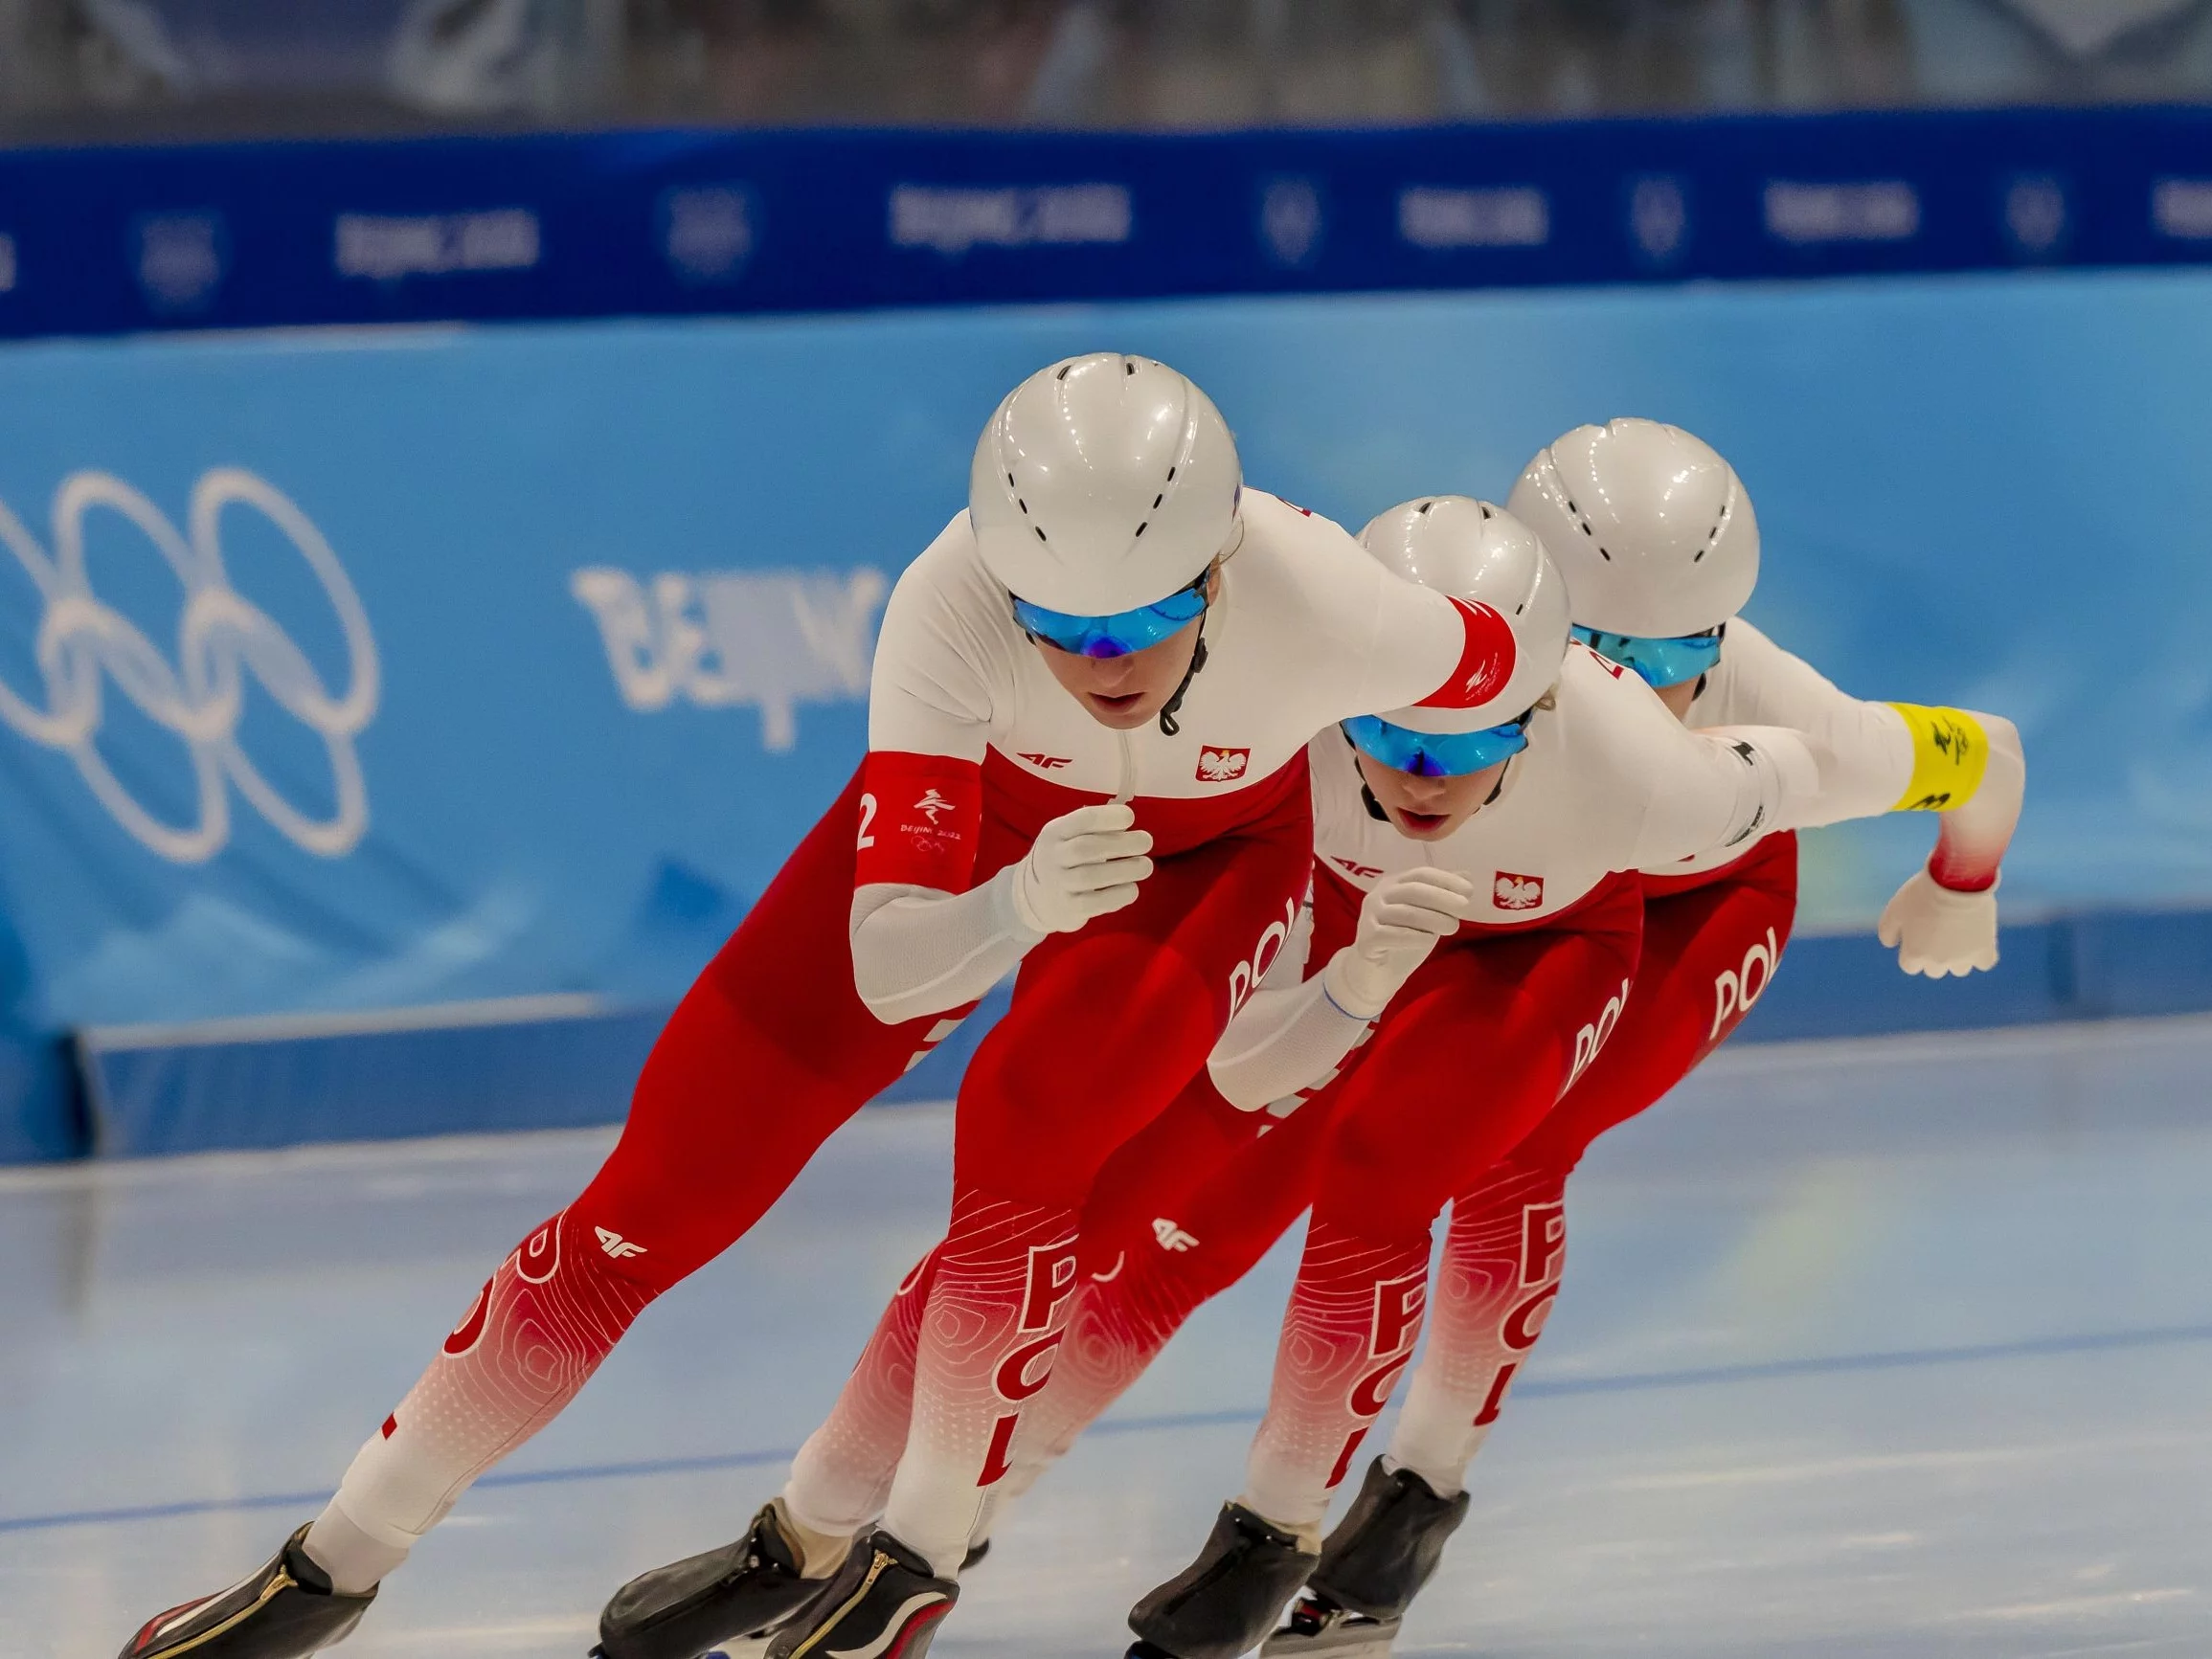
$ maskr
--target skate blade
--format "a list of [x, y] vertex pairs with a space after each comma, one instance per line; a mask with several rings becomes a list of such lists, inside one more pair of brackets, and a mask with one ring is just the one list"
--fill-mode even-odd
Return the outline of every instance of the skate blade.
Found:
[[755, 1637], [727, 1641], [704, 1655], [701, 1659], [765, 1659], [774, 1632]]
[[1262, 1659], [1381, 1659], [1389, 1653], [1403, 1622], [1395, 1619], [1385, 1621], [1333, 1621], [1309, 1635], [1286, 1626], [1271, 1635], [1258, 1650]]

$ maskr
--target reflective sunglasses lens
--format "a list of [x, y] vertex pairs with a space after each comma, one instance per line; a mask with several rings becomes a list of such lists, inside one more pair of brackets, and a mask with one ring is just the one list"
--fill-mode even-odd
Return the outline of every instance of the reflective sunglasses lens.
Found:
[[1360, 716], [1343, 722], [1343, 730], [1357, 748], [1382, 764], [1415, 776], [1433, 777], [1461, 776], [1485, 770], [1507, 759], [1527, 746], [1524, 724], [1518, 722], [1472, 732], [1441, 734], [1420, 732], [1401, 728], [1374, 716]]
[[1072, 654], [1097, 659], [1110, 659], [1141, 650], [1168, 639], [1201, 615], [1208, 605], [1205, 594], [1195, 590], [1185, 590], [1154, 605], [1098, 617], [1058, 613], [1015, 597], [1012, 604], [1016, 620], [1025, 631]]
[[1608, 659], [1629, 668], [1655, 688], [1680, 684], [1710, 670], [1719, 659], [1723, 640], [1720, 632], [1675, 638], [1651, 638], [1618, 635], [1575, 626], [1572, 631], [1576, 639]]

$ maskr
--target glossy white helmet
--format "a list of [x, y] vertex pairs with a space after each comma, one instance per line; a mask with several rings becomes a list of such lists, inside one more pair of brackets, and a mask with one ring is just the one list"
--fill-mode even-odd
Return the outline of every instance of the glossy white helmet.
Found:
[[1725, 623], [1745, 605], [1756, 585], [1760, 538], [1750, 502], [1731, 465], [1707, 444], [1682, 429], [1645, 419], [1625, 418], [1574, 428], [1530, 460], [1509, 497], [1508, 509], [1539, 534], [1566, 579], [1575, 624], [1605, 633], [1649, 638], [1673, 638], [1701, 633]]
[[1059, 362], [1025, 379], [1000, 405], [979, 440], [971, 473], [970, 520], [985, 568], [1016, 596], [1052, 611], [1100, 617], [1157, 603], [1192, 583], [1231, 542], [1238, 521], [1241, 471], [1233, 437], [1212, 402], [1183, 374], [1157, 361], [1113, 353], [1094, 353]]
[[1391, 724], [1434, 734], [1477, 730], [1512, 721], [1534, 706], [1557, 684], [1569, 632], [1568, 590], [1537, 535], [1502, 508], [1463, 496], [1422, 497], [1388, 509], [1366, 524], [1359, 539], [1373, 556], [1398, 575], [1495, 612], [1512, 635], [1511, 667], [1495, 691], [1477, 706], [1465, 708], [1406, 707], [1383, 715]]

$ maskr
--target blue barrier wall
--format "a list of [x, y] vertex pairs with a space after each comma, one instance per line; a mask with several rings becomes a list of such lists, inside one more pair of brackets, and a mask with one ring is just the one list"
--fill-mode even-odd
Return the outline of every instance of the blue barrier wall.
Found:
[[[2170, 908], [2212, 895], [2212, 689], [2185, 624], [2209, 615], [2202, 388], [2212, 381], [2212, 277], [2185, 271], [1613, 291], [1182, 302], [866, 316], [26, 344], [0, 355], [0, 1015], [6, 1155], [48, 1155], [78, 1143], [52, 1042], [76, 1027], [575, 992], [641, 1009], [671, 1000], [849, 772], [862, 743], [867, 658], [887, 583], [959, 506], [973, 434], [1007, 384], [1052, 356], [1103, 345], [1165, 356], [1206, 383], [1241, 434], [1250, 479], [1353, 524], [1408, 494], [1453, 488], [1500, 495], [1534, 447], [1573, 421], [1641, 412], [1690, 425], [1732, 455], [1757, 500], [1770, 555], [1751, 616], [1857, 692], [2011, 712], [2032, 746], [2031, 808], [2003, 888], [2011, 916], [2115, 905]], [[1862, 924], [1927, 846], [1925, 819], [1823, 834], [1808, 859], [1810, 921]]]
[[1297, 291], [1645, 281], [2201, 261], [2212, 257], [2212, 111], [2191, 108], [1901, 112], [1324, 132], [1276, 131], [1173, 135], [889, 131], [629, 132], [569, 136], [0, 152], [0, 335], [448, 319], [517, 319]]

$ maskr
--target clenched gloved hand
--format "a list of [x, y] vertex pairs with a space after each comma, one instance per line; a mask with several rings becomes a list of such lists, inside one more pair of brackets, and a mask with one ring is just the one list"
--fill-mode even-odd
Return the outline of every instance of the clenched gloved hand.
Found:
[[1384, 879], [1363, 901], [1354, 942], [1337, 951], [1324, 971], [1324, 990], [1343, 1011], [1360, 1018], [1375, 1019], [1440, 940], [1452, 934], [1470, 911], [1475, 895], [1474, 884], [1460, 875], [1432, 867], [1419, 867]]
[[1048, 822], [1039, 833], [1027, 858], [1015, 867], [1011, 889], [1016, 911], [1023, 924], [1039, 934], [1077, 930], [1093, 917], [1117, 910], [1135, 902], [1139, 884], [1153, 872], [1150, 834], [1134, 828], [1135, 812], [1126, 803], [1111, 802], [1078, 808]]

